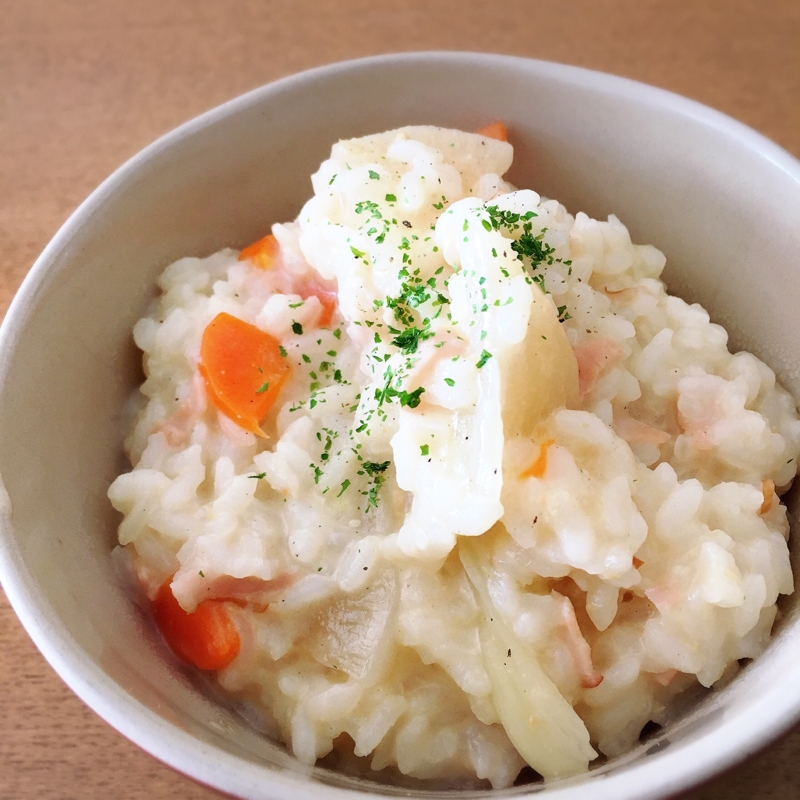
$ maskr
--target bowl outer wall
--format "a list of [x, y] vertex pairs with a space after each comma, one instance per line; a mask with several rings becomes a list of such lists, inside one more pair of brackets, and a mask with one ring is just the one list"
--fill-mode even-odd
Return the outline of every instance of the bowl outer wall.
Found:
[[[206, 699], [186, 672], [172, 663], [107, 558], [118, 522], [104, 495], [108, 484], [126, 466], [120, 454], [121, 409], [140, 376], [129, 330], [146, 308], [159, 270], [183, 254], [206, 255], [225, 245], [240, 246], [262, 235], [271, 222], [293, 218], [310, 192], [309, 177], [335, 140], [407, 124], [436, 124], [473, 129], [496, 117], [507, 121], [518, 149], [510, 179], [597, 217], [615, 212], [630, 228], [634, 241], [654, 243], [668, 255], [667, 282], [687, 299], [700, 301], [733, 333], [733, 342], [765, 357], [796, 396], [800, 395], [796, 354], [798, 283], [800, 164], [750, 128], [697, 103], [638, 83], [573, 67], [511, 57], [460, 53], [421, 53], [363, 59], [313, 70], [268, 85], [204, 114], [157, 141], [114, 173], [74, 213], [37, 261], [14, 301], [0, 331], [0, 471], [13, 504], [14, 520], [0, 508], [0, 578], [12, 604], [40, 650], [76, 693], [123, 734], [173, 767], [221, 790], [249, 798], [338, 798], [366, 787], [392, 795], [406, 792], [362, 784], [317, 768], [305, 769], [240, 723], [234, 712]], [[743, 676], [668, 731], [672, 741], [635, 762], [624, 758], [582, 780], [560, 782], [546, 796], [568, 800], [590, 793], [597, 799], [659, 798], [694, 783], [753, 751], [791, 724], [800, 713], [800, 684], [790, 679], [800, 654], [797, 616], [791, 609], [780, 636]]]

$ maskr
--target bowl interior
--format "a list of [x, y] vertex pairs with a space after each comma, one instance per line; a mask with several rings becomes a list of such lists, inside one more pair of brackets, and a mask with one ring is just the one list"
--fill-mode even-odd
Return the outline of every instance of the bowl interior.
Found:
[[[142, 377], [130, 330], [154, 295], [154, 278], [180, 255], [205, 256], [224, 246], [240, 247], [265, 234], [272, 222], [292, 219], [311, 192], [309, 177], [337, 140], [408, 124], [433, 124], [470, 130], [498, 118], [507, 122], [516, 154], [510, 180], [599, 218], [615, 213], [629, 228], [634, 241], [653, 243], [667, 254], [666, 280], [672, 292], [701, 303], [730, 331], [732, 347], [751, 349], [773, 367], [786, 387], [800, 397], [800, 314], [800, 283], [796, 271], [800, 240], [800, 169], [791, 157], [750, 130], [708, 109], [648, 87], [570, 67], [505, 57], [468, 54], [411, 54], [336, 65], [275, 83], [216, 109], [157, 142], [116, 173], [79, 209], [46, 250], [24, 285], [4, 323], [0, 356], [0, 473], [14, 510], [0, 537], [1, 574], [6, 591], [37, 644], [69, 684], [100, 714], [141, 746], [204, 782], [246, 797], [334, 797], [344, 788], [396, 793], [400, 791], [301, 766], [210, 694], [170, 658], [115, 572], [110, 556], [119, 520], [106, 498], [107, 486], [127, 466], [121, 449], [125, 402]], [[766, 653], [738, 678], [639, 749], [592, 772], [593, 798], [655, 797], [674, 790], [751, 751], [794, 719], [800, 708], [800, 690], [786, 680], [800, 653], [796, 606], [789, 598], [779, 634]], [[553, 794], [565, 798], [582, 795], [583, 779], [552, 785]]]

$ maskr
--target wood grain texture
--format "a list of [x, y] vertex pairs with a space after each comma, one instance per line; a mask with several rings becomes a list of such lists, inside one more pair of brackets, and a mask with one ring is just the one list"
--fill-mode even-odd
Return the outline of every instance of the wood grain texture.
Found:
[[[76, 0], [54, 3], [49, 0], [0, 1], [0, 310], [2, 315], [29, 267], [64, 220], [103, 178], [156, 137], [208, 108], [280, 76], [333, 61], [385, 52], [432, 49], [491, 51], [554, 60], [623, 75], [690, 96], [744, 121], [800, 157], [800, 1], [784, 0], [506, 0], [501, 4], [478, 0], [298, 0], [289, 3], [272, 0], [136, 0]], [[133, 746], [88, 710], [61, 682], [37, 652], [2, 595], [0, 601], [0, 796], [4, 800], [91, 800], [102, 798], [209, 800], [223, 796], [180, 776]], [[765, 800], [800, 795], [800, 731], [794, 732], [735, 770], [684, 796], [684, 800]]]

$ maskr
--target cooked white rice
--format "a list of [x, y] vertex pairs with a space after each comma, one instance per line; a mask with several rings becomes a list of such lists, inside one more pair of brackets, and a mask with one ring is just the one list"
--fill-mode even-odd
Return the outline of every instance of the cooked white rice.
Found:
[[[795, 477], [800, 438], [795, 402], [754, 355], [728, 352], [726, 332], [701, 308], [667, 294], [659, 278], [665, 257], [652, 246], [634, 245], [620, 220], [597, 221], [502, 181], [512, 159], [511, 145], [473, 134], [420, 126], [339, 143], [312, 179], [315, 192], [296, 221], [272, 227], [281, 250], [272, 270], [261, 269], [232, 250], [176, 262], [159, 279], [162, 296], [133, 332], [146, 362], [141, 411], [126, 443], [134, 469], [113, 482], [108, 496], [124, 517], [118, 534], [150, 599], [171, 575], [173, 596], [191, 613], [223, 580], [251, 578], [269, 593], [269, 606], [227, 604], [241, 639], [240, 654], [217, 675], [223, 688], [258, 705], [275, 735], [308, 765], [338, 749], [351, 769], [384, 770], [460, 785], [509, 786], [527, 762], [546, 778], [581, 772], [599, 752], [612, 757], [632, 747], [647, 721], [664, 722], [677, 696], [735, 674], [739, 660], [756, 657], [769, 641], [778, 595], [793, 592], [786, 512], [776, 497]], [[267, 439], [246, 432], [209, 402], [198, 369], [202, 331], [222, 311], [253, 324], [282, 342], [292, 373], [263, 424]], [[338, 285], [338, 308], [329, 327], [320, 328], [319, 286]]]

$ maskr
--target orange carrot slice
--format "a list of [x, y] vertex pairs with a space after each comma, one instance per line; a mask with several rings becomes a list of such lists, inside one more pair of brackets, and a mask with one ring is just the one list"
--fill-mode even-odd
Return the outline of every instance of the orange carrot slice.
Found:
[[270, 234], [248, 246], [241, 251], [237, 260], [248, 260], [256, 266], [262, 269], [267, 270], [272, 267], [276, 259], [279, 247], [278, 243], [274, 235]]
[[290, 371], [289, 365], [281, 355], [280, 344], [275, 338], [256, 327], [222, 311], [206, 328], [202, 337], [199, 369], [205, 379], [207, 394], [218, 409], [244, 429], [257, 435], [265, 436], [258, 425], [275, 401]]
[[193, 613], [187, 613], [173, 596], [170, 586], [171, 577], [160, 588], [153, 605], [155, 620], [168, 645], [179, 658], [203, 670], [219, 670], [230, 664], [240, 651], [240, 637], [223, 602], [212, 600], [201, 602]]
[[545, 474], [547, 467], [547, 453], [550, 447], [555, 444], [554, 440], [548, 440], [541, 445], [537, 459], [525, 470], [519, 475], [520, 479], [530, 478], [528, 477], [542, 478]]
[[504, 142], [508, 142], [508, 136], [507, 129], [504, 123], [500, 121], [495, 121], [478, 130], [476, 133], [485, 137], [499, 140]]

